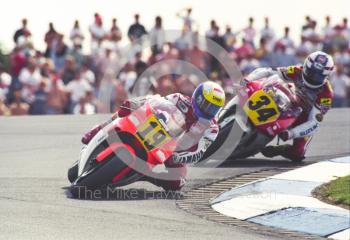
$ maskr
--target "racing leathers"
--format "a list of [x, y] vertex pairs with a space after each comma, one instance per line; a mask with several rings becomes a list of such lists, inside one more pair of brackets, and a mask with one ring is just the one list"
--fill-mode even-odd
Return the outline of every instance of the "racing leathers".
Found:
[[282, 132], [279, 136], [284, 142], [293, 138], [293, 145], [288, 144], [275, 147], [269, 146], [265, 148], [261, 153], [267, 157], [273, 157], [279, 155], [295, 161], [302, 161], [305, 157], [305, 153], [312, 137], [319, 127], [322, 121], [324, 116], [331, 107], [333, 96], [333, 91], [328, 79], [324, 85], [317, 89], [313, 89], [306, 87], [303, 83], [302, 75], [303, 67], [301, 66], [291, 66], [287, 67], [282, 67], [274, 69], [272, 68], [259, 68], [257, 69], [247, 76], [246, 81], [252, 81], [269, 77], [277, 73], [282, 80], [293, 82], [303, 97], [303, 103], [301, 104], [302, 112], [289, 130]]
[[[176, 149], [171, 158], [166, 160], [164, 164], [167, 170], [167, 173], [156, 173], [152, 172], [152, 177], [145, 176], [141, 179], [150, 182], [167, 190], [179, 190], [184, 186], [187, 173], [187, 169], [186, 164], [193, 164], [199, 161], [208, 147], [215, 139], [218, 133], [218, 125], [215, 119], [211, 120], [198, 119], [194, 114], [191, 102], [191, 98], [178, 93], [165, 96], [164, 98], [172, 102], [181, 112], [184, 116], [185, 121], [184, 132], [185, 132], [178, 141]], [[114, 114], [110, 120], [92, 129], [82, 137], [82, 142], [87, 145], [91, 139], [96, 135], [99, 130], [118, 117], [124, 117], [130, 114], [134, 110], [143, 105], [146, 100], [153, 97], [151, 96], [147, 97], [143, 97], [127, 100], [123, 103], [119, 110]]]

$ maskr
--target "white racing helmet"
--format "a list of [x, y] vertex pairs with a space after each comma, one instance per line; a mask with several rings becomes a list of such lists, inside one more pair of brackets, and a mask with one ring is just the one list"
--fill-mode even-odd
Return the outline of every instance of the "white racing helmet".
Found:
[[302, 75], [304, 84], [308, 87], [314, 89], [322, 87], [325, 83], [327, 78], [330, 75], [334, 68], [334, 63], [333, 58], [329, 55], [321, 51], [317, 51], [313, 53], [312, 53], [305, 59], [303, 67], [303, 71]]

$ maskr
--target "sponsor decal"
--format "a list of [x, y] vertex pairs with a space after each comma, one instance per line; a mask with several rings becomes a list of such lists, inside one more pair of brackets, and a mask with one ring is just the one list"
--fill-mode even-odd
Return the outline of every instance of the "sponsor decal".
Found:
[[295, 70], [296, 69], [292, 66], [289, 66], [287, 69], [287, 73], [290, 74], [294, 74]]
[[320, 101], [320, 105], [325, 105], [330, 106], [332, 103], [332, 99], [330, 98], [321, 98]]
[[215, 96], [213, 96], [213, 100], [217, 102], [218, 104], [222, 104], [222, 99], [219, 98]]
[[308, 129], [304, 131], [300, 132], [300, 136], [305, 136], [309, 134], [315, 130], [318, 126], [316, 123], [315, 125], [314, 125]]
[[188, 108], [186, 105], [183, 101], [179, 100], [177, 104], [180, 109], [183, 113], [187, 113], [189, 109]]

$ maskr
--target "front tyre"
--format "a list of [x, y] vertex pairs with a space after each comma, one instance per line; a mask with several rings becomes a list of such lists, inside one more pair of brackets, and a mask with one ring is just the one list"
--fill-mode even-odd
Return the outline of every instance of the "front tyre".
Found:
[[72, 183], [78, 178], [78, 161], [77, 161], [72, 165], [73, 166], [69, 168], [68, 171], [67, 176], [68, 174], [68, 178], [71, 184]]
[[112, 183], [113, 178], [117, 175], [124, 169], [130, 165], [133, 160], [132, 154], [125, 148], [121, 148], [117, 150], [112, 155], [100, 163], [99, 163], [93, 168], [83, 173], [75, 180], [70, 189], [72, 194], [76, 197], [79, 195], [84, 194], [85, 191], [97, 189]]

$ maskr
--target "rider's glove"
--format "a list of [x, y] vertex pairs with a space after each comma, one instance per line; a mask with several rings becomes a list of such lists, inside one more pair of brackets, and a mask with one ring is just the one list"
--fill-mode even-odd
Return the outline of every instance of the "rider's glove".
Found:
[[292, 133], [290, 131], [286, 130], [287, 131], [284, 131], [279, 134], [279, 138], [283, 140], [284, 141], [286, 141], [293, 138]]
[[249, 82], [250, 81], [245, 78], [242, 78], [240, 81], [240, 86], [245, 87], [246, 87], [246, 86]]
[[102, 129], [103, 125], [98, 125], [96, 126], [89, 131], [90, 132], [85, 133], [81, 140], [83, 144], [88, 144], [95, 135]]

